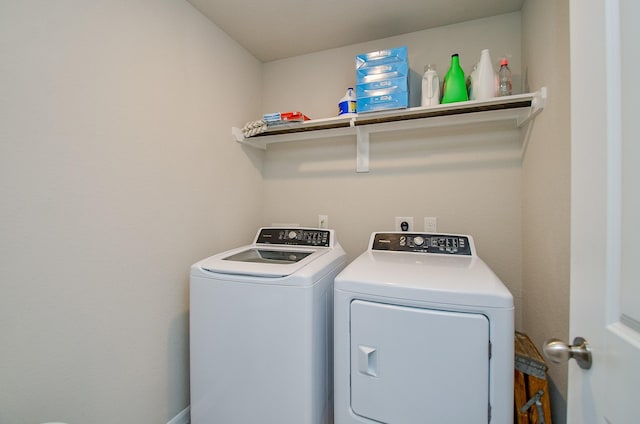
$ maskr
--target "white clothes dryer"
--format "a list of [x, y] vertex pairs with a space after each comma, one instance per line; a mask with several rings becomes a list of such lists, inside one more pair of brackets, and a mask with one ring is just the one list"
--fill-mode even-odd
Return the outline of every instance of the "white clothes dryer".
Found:
[[406, 424], [427, 423], [447, 424], [474, 423], [513, 423], [514, 311], [512, 294], [477, 255], [472, 237], [464, 235], [393, 233], [372, 233], [368, 249], [345, 268], [335, 279], [334, 302], [334, 344], [335, 424], [374, 423]]
[[191, 423], [196, 424], [222, 423], [227, 424], [263, 423], [268, 424], [328, 424], [332, 419], [333, 281], [346, 264], [346, 253], [336, 241], [334, 230], [301, 228], [260, 228], [253, 244], [215, 255], [192, 265], [190, 280], [190, 355]]

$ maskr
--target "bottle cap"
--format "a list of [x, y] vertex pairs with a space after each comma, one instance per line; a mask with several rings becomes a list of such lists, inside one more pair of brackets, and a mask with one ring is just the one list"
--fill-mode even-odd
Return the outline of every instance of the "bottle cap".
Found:
[[506, 65], [508, 65], [508, 59], [506, 58], [502, 58], [500, 64], [501, 66]]

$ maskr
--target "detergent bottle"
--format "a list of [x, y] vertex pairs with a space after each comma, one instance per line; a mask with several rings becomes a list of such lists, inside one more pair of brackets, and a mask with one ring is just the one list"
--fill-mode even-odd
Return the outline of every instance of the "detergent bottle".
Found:
[[464, 72], [461, 67], [459, 61], [459, 55], [456, 53], [451, 56], [451, 64], [449, 69], [445, 76], [444, 83], [442, 104], [463, 101], [468, 101], [468, 94]]
[[339, 111], [338, 116], [351, 116], [356, 114], [356, 98], [355, 93], [353, 87], [349, 87], [346, 92], [345, 97], [341, 98], [338, 104]]
[[497, 76], [491, 59], [489, 50], [487, 49], [482, 50], [480, 60], [477, 69], [477, 77], [473, 86], [475, 98], [477, 100], [487, 100], [496, 97], [496, 86]]
[[440, 83], [435, 64], [430, 64], [425, 67], [425, 72], [423, 76], [422, 83], [421, 106], [428, 106], [440, 104]]

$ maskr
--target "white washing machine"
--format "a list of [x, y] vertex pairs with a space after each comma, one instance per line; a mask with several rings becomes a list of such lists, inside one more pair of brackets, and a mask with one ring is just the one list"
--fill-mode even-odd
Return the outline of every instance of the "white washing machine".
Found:
[[512, 294], [477, 255], [472, 238], [464, 235], [405, 233], [373, 233], [367, 250], [347, 266], [335, 279], [334, 302], [335, 424], [371, 423], [410, 424], [513, 423], [514, 326], [514, 311]]
[[190, 349], [191, 423], [196, 424], [242, 424], [253, 423], [276, 424], [326, 424], [332, 421], [333, 279], [346, 265], [346, 253], [336, 241], [333, 230], [301, 228], [260, 228], [253, 244], [215, 255], [192, 265], [190, 281]]

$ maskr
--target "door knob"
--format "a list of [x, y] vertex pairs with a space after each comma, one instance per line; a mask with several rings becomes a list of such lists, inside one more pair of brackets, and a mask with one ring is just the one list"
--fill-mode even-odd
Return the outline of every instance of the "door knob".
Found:
[[590, 369], [592, 364], [592, 355], [587, 341], [581, 337], [576, 337], [573, 342], [573, 345], [569, 345], [557, 339], [551, 339], [544, 342], [543, 347], [543, 353], [545, 357], [553, 363], [560, 364], [568, 361], [569, 359], [574, 358], [582, 369]]

